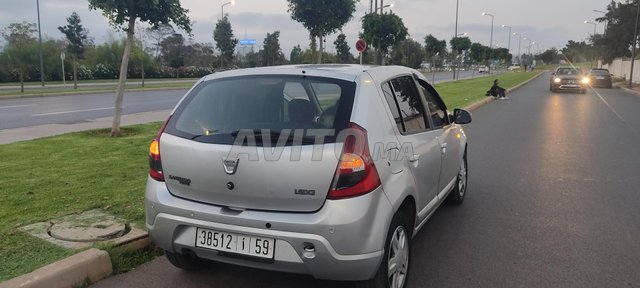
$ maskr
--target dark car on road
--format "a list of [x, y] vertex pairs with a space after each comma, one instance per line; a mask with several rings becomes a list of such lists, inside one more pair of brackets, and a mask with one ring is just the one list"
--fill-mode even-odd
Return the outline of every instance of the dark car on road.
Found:
[[550, 82], [550, 92], [567, 91], [576, 91], [585, 94], [589, 84], [590, 79], [585, 75], [580, 68], [574, 67], [558, 67], [552, 75]]
[[590, 82], [592, 86], [593, 87], [597, 87], [612, 88], [612, 76], [609, 70], [607, 69], [592, 69], [589, 74]]

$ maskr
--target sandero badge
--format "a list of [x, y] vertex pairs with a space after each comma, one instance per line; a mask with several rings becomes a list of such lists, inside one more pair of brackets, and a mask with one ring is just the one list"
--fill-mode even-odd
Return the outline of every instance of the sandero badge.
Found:
[[236, 173], [237, 167], [239, 163], [239, 159], [237, 158], [234, 158], [230, 159], [223, 159], [223, 164], [225, 172], [226, 173], [229, 175], [232, 175]]

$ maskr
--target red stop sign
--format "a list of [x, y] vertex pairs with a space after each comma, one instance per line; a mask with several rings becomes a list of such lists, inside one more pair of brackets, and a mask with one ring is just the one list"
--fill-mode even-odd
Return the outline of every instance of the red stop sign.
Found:
[[358, 39], [355, 44], [356, 50], [359, 52], [363, 52], [367, 47], [367, 46], [366, 42], [362, 39]]

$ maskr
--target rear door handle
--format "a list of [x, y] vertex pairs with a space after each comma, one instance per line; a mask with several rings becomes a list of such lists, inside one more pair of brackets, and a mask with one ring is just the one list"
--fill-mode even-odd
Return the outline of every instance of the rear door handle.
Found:
[[441, 147], [442, 154], [445, 154], [446, 153], [446, 149], [448, 145], [447, 143], [443, 143], [442, 142]]
[[409, 161], [412, 162], [417, 162], [419, 160], [420, 156], [421, 155], [416, 154], [411, 156], [410, 155]]

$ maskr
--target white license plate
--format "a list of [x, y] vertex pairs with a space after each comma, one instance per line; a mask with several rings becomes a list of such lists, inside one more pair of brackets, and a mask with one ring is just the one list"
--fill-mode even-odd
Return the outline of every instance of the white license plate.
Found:
[[604, 77], [596, 77], [596, 79], [600, 80], [604, 80], [606, 78]]
[[226, 252], [256, 257], [274, 259], [275, 239], [224, 232], [216, 231], [207, 229], [197, 228], [196, 231], [196, 247], [206, 248]]

